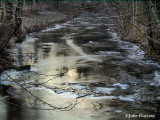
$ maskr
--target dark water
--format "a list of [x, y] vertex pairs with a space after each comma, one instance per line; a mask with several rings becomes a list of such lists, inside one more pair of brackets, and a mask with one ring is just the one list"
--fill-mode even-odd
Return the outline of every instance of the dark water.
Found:
[[117, 34], [112, 30], [116, 28], [115, 23], [108, 17], [103, 14], [85, 13], [79, 17], [67, 22], [63, 24], [58, 24], [41, 32], [28, 35], [23, 43], [17, 45], [17, 47], [11, 49], [15, 62], [14, 64], [18, 66], [31, 65], [31, 69], [21, 71], [11, 70], [5, 71], [1, 75], [1, 84], [11, 86], [7, 88], [3, 87], [0, 93], [0, 119], [5, 120], [85, 120], [121, 120], [134, 119], [138, 120], [149, 119], [147, 120], [155, 119], [159, 120], [159, 105], [160, 97], [159, 93], [160, 87], [159, 88], [160, 80], [160, 70], [159, 66], [151, 61], [144, 60], [144, 52], [139, 49], [136, 45], [128, 42], [121, 41]]

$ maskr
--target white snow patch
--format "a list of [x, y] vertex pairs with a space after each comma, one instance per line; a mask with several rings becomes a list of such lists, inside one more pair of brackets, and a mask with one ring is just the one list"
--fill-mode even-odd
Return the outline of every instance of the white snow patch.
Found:
[[46, 43], [41, 44], [43, 45], [54, 45], [54, 43], [53, 42], [50, 42]]
[[117, 83], [115, 84], [113, 84], [113, 86], [117, 86], [121, 87], [121, 89], [125, 90], [125, 88], [126, 90], [129, 85], [125, 84]]
[[0, 84], [3, 85], [7, 86], [11, 84], [11, 82], [7, 81], [0, 81]]
[[25, 71], [17, 71], [13, 69], [5, 71], [1, 74], [0, 79], [3, 80], [9, 80], [10, 78], [15, 79], [16, 79], [20, 76], [19, 75], [23, 73]]
[[152, 86], [156, 85], [152, 82], [149, 84]]
[[97, 17], [100, 19], [107, 19], [109, 17]]
[[30, 69], [30, 71], [39, 71], [39, 69], [35, 67], [32, 66]]
[[157, 87], [158, 86], [160, 85], [160, 73], [157, 71], [155, 71], [154, 74], [154, 83]]
[[121, 53], [120, 52], [112, 51], [99, 51], [98, 54], [105, 55], [120, 55]]
[[123, 110], [114, 110], [114, 112], [119, 113], [123, 112], [121, 111]]
[[33, 33], [29, 33], [30, 36], [34, 34]]
[[129, 50], [130, 54], [127, 56], [131, 59], [143, 59], [144, 57], [144, 53], [145, 55], [144, 51], [141, 51], [137, 45], [133, 45], [130, 51]]
[[26, 42], [35, 42], [33, 41], [38, 40], [38, 38], [34, 38], [27, 36], [26, 37], [25, 43]]
[[42, 32], [45, 32], [57, 30], [63, 28], [63, 26], [58, 24], [56, 25], [52, 28], [49, 28], [45, 30], [42, 30]]
[[85, 89], [87, 87], [83, 86], [82, 86], [78, 84], [77, 85], [73, 85], [73, 87], [79, 90]]
[[119, 40], [120, 40], [120, 38], [116, 32], [108, 32], [111, 34], [112, 38]]
[[70, 92], [66, 92], [59, 94], [58, 94], [52, 90], [48, 88], [42, 87], [36, 87], [31, 89], [40, 90], [44, 90], [55, 95], [57, 95], [64, 98], [76, 98], [80, 96], [75, 94], [74, 94]]
[[94, 43], [96, 42], [90, 41], [88, 42], [90, 43]]
[[110, 26], [115, 26], [117, 24], [105, 24], [103, 25]]
[[114, 88], [110, 88], [100, 87], [96, 87], [94, 91], [96, 93], [100, 93], [107, 94], [105, 93], [110, 94], [112, 94], [110, 93], [116, 89]]
[[79, 33], [77, 33], [71, 33], [71, 35], [75, 35]]
[[113, 37], [110, 39], [109, 40], [113, 41], [117, 41], [118, 42], [120, 47], [123, 49], [127, 49], [128, 51], [128, 56], [127, 57], [131, 59], [136, 59], [137, 60], [145, 58], [144, 57], [144, 53], [145, 55], [144, 51], [140, 50], [140, 48], [136, 45], [130, 42], [120, 40], [120, 38], [117, 33], [113, 32], [109, 32], [109, 34]]
[[23, 82], [15, 83], [17, 82], [4, 81], [0, 81], [0, 84], [3, 85], [7, 86], [10, 85], [20, 85], [24, 83], [25, 82], [21, 83]]
[[93, 95], [91, 95], [84, 98], [91, 99], [116, 99], [118, 97], [112, 96], [100, 96], [96, 97]]
[[24, 48], [26, 48], [31, 47], [27, 44], [21, 43], [23, 44], [19, 45], [19, 47]]
[[135, 101], [135, 99], [134, 95], [130, 95], [128, 96], [118, 96], [118, 99], [125, 101], [131, 101], [131, 102]]
[[160, 100], [160, 96], [158, 96], [157, 99]]

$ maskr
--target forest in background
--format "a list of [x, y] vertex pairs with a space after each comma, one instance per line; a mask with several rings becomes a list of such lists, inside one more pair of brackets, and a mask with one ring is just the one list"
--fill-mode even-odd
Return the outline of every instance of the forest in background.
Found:
[[160, 2], [158, 1], [151, 0], [137, 1], [133, 0], [127, 1], [103, 1], [97, 2], [99, 1], [70, 1], [72, 0], [64, 1], [58, 1], [60, 0], [52, 1], [39, 1], [41, 0], [25, 1], [18, 0], [14, 1], [7, 2], [1, 1], [0, 8], [0, 52], [4, 51], [9, 42], [10, 41], [14, 41], [19, 42], [23, 41], [26, 34], [44, 29], [46, 27], [58, 22], [63, 22], [67, 20], [71, 19], [79, 15], [82, 11], [105, 12], [106, 16], [112, 17], [116, 22], [118, 27], [117, 31], [124, 41], [125, 40], [130, 41], [139, 45], [146, 53], [146, 57], [154, 60], [159, 62], [160, 50], [159, 46], [160, 44], [160, 15], [159, 17], [160, 9]]

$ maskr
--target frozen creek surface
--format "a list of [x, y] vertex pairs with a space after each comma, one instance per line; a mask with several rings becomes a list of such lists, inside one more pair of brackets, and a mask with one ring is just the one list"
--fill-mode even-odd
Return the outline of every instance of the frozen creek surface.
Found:
[[[14, 64], [18, 66], [31, 65], [30, 70], [18, 71], [13, 69], [5, 71], [0, 75], [0, 84], [2, 85], [11, 86], [0, 92], [0, 120], [127, 120], [126, 114], [132, 114], [155, 115], [157, 120], [159, 119], [160, 109], [159, 102], [160, 104], [160, 70], [159, 66], [151, 61], [143, 61], [144, 53], [134, 44], [127, 42], [121, 41], [117, 34], [111, 28], [116, 27], [115, 23], [109, 18], [102, 14], [85, 13], [78, 17], [65, 23], [56, 25], [40, 32], [28, 35], [23, 43], [17, 44], [17, 47], [10, 49], [15, 60]], [[136, 118], [129, 118], [132, 119], [143, 120], [145, 117], [138, 117]], [[151, 120], [153, 118], [145, 118]]]

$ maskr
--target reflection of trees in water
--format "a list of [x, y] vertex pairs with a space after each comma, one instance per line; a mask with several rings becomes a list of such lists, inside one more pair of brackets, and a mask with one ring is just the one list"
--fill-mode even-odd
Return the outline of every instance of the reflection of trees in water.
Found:
[[155, 120], [156, 120], [160, 119], [160, 101], [157, 101], [156, 106], [156, 115]]
[[[31, 65], [38, 61], [38, 50], [39, 52], [37, 45], [38, 44], [35, 40], [33, 43], [33, 49], [34, 51], [33, 52], [23, 47], [18, 47], [18, 54], [17, 58], [18, 62], [17, 60], [18, 64], [19, 65], [21, 66], [25, 65], [29, 65], [27, 64]], [[31, 45], [30, 47], [32, 47]]]
[[9, 97], [6, 101], [7, 105], [7, 112], [6, 117], [7, 119], [5, 120], [23, 120], [36, 119], [40, 117], [39, 111], [38, 110], [30, 109], [29, 109], [23, 105], [25, 102], [25, 101], [21, 96], [21, 99], [18, 99]]
[[18, 49], [18, 63], [21, 67], [23, 65], [23, 61], [22, 63], [23, 60], [23, 56], [22, 49], [20, 46]]
[[23, 117], [24, 117], [23, 114], [24, 113], [27, 115], [26, 111], [22, 108], [21, 103], [22, 105], [23, 99], [22, 98], [20, 99], [16, 99], [9, 97], [7, 100], [7, 117], [6, 115], [7, 119], [5, 120], [24, 120]]
[[51, 48], [47, 48], [43, 49], [43, 59], [45, 59], [49, 57], [49, 54], [51, 50]]
[[33, 42], [34, 48], [34, 63], [38, 61], [38, 55], [37, 42], [35, 41]]

